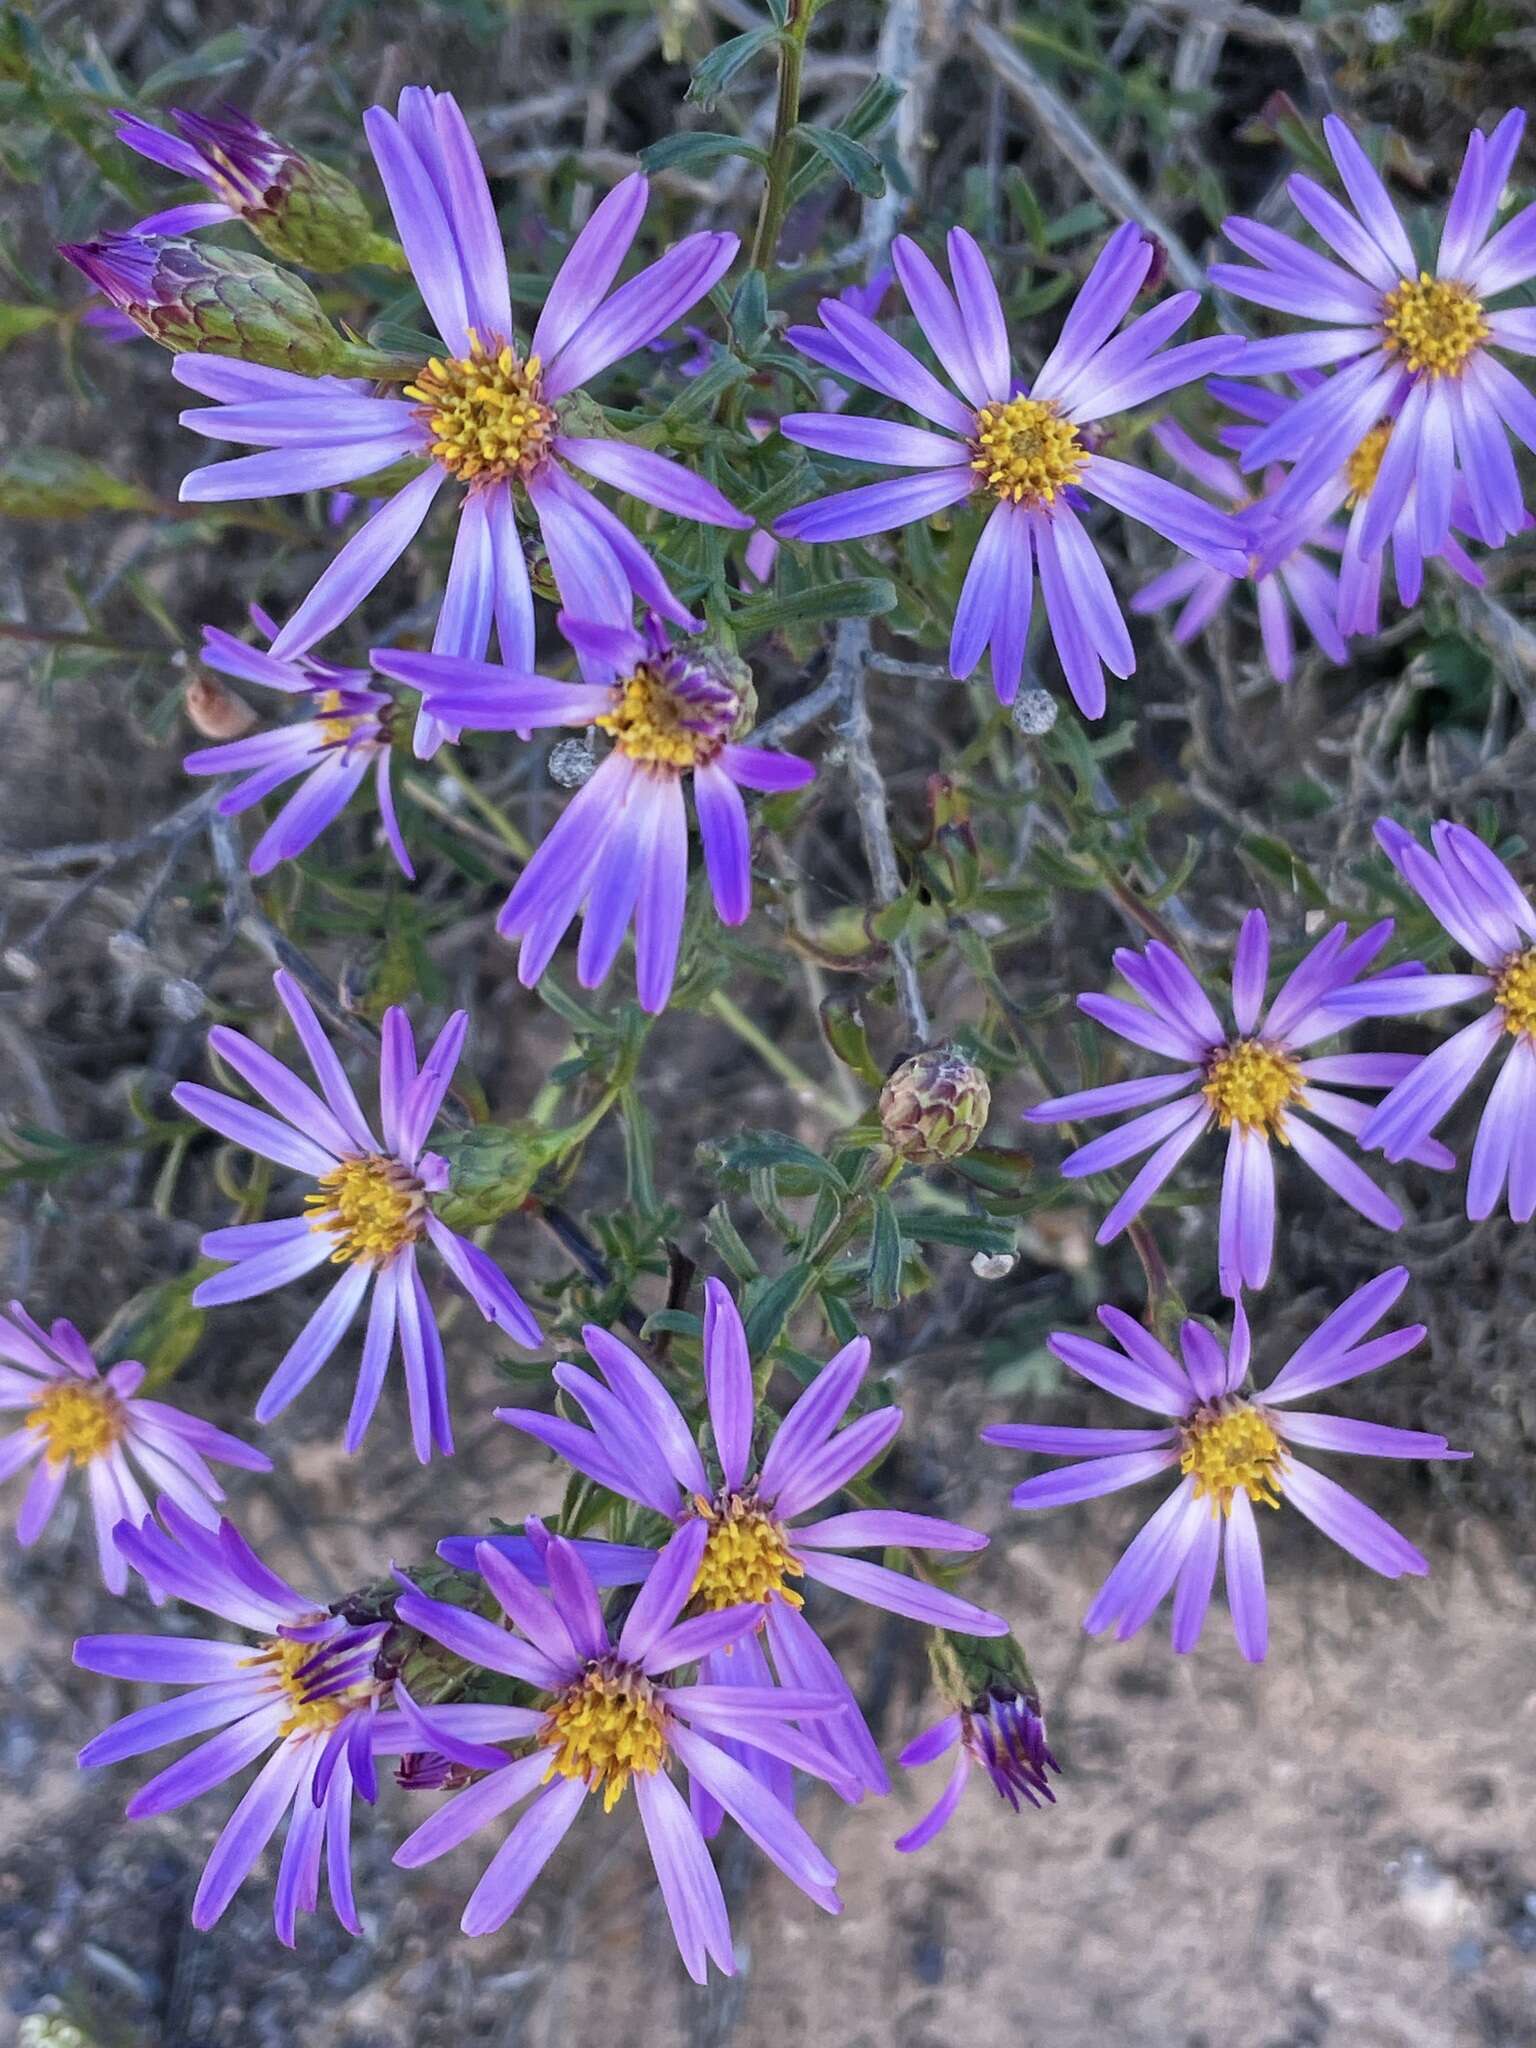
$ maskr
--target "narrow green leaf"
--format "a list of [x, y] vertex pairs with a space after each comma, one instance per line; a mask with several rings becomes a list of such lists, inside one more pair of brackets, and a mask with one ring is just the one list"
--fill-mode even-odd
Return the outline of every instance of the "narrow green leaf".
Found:
[[739, 136], [713, 131], [686, 131], [662, 138], [640, 151], [640, 161], [646, 172], [653, 173], [667, 169], [695, 170], [732, 157], [741, 157], [766, 169], [767, 155], [762, 149]]
[[[879, 197], [885, 189], [884, 173], [877, 158], [862, 144], [844, 132], [801, 123], [792, 131], [856, 191], [865, 197]], [[803, 170], [791, 184], [791, 198], [796, 197], [795, 187], [804, 177]]]
[[798, 1304], [811, 1280], [814, 1270], [810, 1262], [798, 1262], [772, 1280], [754, 1286], [747, 1291], [743, 1317], [749, 1354], [755, 1359], [764, 1356], [778, 1339], [788, 1318]]
[[871, 1197], [872, 1211], [871, 1241], [867, 1270], [867, 1282], [871, 1305], [879, 1310], [893, 1308], [899, 1303], [902, 1256], [901, 1229], [893, 1204], [883, 1191], [878, 1191]]
[[685, 96], [686, 100], [707, 107], [728, 90], [736, 76], [758, 53], [775, 45], [779, 39], [779, 30], [771, 25], [748, 31], [717, 46], [696, 68]]
[[893, 610], [898, 599], [894, 584], [883, 578], [851, 578], [840, 582], [812, 585], [794, 594], [753, 599], [737, 609], [732, 625], [741, 634], [764, 632], [794, 623], [879, 615]]

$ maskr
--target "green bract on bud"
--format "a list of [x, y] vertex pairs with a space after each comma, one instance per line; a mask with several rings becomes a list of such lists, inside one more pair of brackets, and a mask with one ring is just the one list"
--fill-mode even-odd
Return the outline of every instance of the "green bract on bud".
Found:
[[491, 1224], [522, 1205], [530, 1193], [540, 1171], [559, 1148], [551, 1133], [532, 1125], [506, 1126], [486, 1123], [465, 1130], [438, 1134], [434, 1148], [449, 1163], [451, 1192], [439, 1198], [434, 1205], [439, 1216], [452, 1230], [465, 1231]]
[[1014, 1693], [1033, 1700], [1038, 1710], [1035, 1684], [1024, 1650], [1013, 1635], [989, 1638], [975, 1637], [947, 1631], [935, 1631], [929, 1642], [929, 1661], [936, 1689], [952, 1703], [963, 1706], [984, 1695]]
[[990, 1108], [990, 1084], [981, 1069], [953, 1047], [921, 1051], [902, 1062], [887, 1079], [879, 1100], [879, 1115], [884, 1139], [902, 1158], [919, 1165], [942, 1163], [970, 1152], [984, 1132]]
[[363, 197], [347, 177], [330, 167], [290, 153], [282, 179], [268, 194], [267, 203], [242, 215], [252, 232], [278, 257], [324, 273], [339, 272], [358, 262], [399, 263], [398, 246], [375, 232]]
[[108, 234], [89, 244], [64, 246], [62, 253], [120, 310], [153, 339], [174, 352], [196, 351], [318, 376], [347, 366], [351, 351], [302, 280], [261, 257], [184, 238]]

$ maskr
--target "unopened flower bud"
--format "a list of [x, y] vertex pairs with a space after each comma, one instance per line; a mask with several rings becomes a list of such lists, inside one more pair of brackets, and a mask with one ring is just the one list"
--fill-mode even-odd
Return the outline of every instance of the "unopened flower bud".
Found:
[[[361, 261], [404, 267], [400, 245], [375, 232], [365, 201], [350, 180], [328, 166], [313, 161], [236, 110], [227, 108], [217, 117], [174, 108], [170, 115], [181, 135], [173, 135], [131, 113], [118, 112], [118, 139], [148, 159], [204, 184], [228, 216], [240, 218], [277, 257], [322, 272], [337, 272]], [[214, 208], [198, 207], [196, 223], [185, 219], [183, 225], [210, 225], [220, 216]]]
[[257, 715], [248, 704], [221, 682], [207, 675], [198, 675], [186, 684], [184, 702], [188, 718], [199, 734], [211, 740], [228, 741], [238, 739], [251, 730], [257, 722]]
[[984, 1132], [990, 1108], [990, 1085], [983, 1071], [953, 1047], [921, 1051], [902, 1062], [887, 1079], [878, 1102], [884, 1140], [903, 1158], [917, 1165], [942, 1163], [970, 1152]]
[[261, 257], [180, 238], [107, 234], [88, 244], [64, 245], [61, 251], [113, 305], [133, 319], [143, 332], [173, 352], [196, 351], [319, 376], [350, 364], [351, 352], [303, 281]]

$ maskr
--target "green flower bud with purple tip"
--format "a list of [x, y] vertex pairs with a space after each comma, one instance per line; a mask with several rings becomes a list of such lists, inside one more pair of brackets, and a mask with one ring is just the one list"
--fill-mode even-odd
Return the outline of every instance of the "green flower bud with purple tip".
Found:
[[237, 217], [280, 259], [331, 274], [363, 261], [403, 269], [405, 258], [398, 242], [375, 231], [366, 204], [352, 181], [327, 165], [313, 161], [232, 108], [216, 117], [173, 108], [170, 115], [182, 134], [173, 135], [131, 113], [119, 111], [117, 137], [141, 156], [207, 186], [213, 200], [173, 209], [140, 224], [140, 232], [180, 232]]
[[886, 1081], [878, 1103], [884, 1141], [902, 1158], [916, 1165], [940, 1164], [969, 1153], [984, 1133], [990, 1108], [990, 1086], [986, 1074], [956, 1048], [925, 1049], [900, 1063]]
[[87, 244], [64, 245], [60, 252], [118, 309], [134, 321], [146, 335], [172, 351], [229, 357], [315, 376], [352, 368], [356, 352], [331, 325], [310, 289], [297, 277], [258, 256], [181, 238], [109, 233]]

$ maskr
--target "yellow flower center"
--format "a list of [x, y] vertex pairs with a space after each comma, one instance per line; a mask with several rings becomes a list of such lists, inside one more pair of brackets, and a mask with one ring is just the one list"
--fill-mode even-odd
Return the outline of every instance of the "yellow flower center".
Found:
[[330, 1256], [332, 1264], [367, 1259], [381, 1263], [425, 1232], [427, 1195], [419, 1179], [397, 1160], [374, 1155], [344, 1161], [318, 1181], [317, 1190], [305, 1198], [310, 1230], [334, 1234], [337, 1241]]
[[1180, 1431], [1180, 1470], [1195, 1479], [1195, 1498], [1208, 1498], [1221, 1513], [1230, 1514], [1233, 1497], [1242, 1490], [1253, 1503], [1279, 1507], [1277, 1475], [1285, 1448], [1263, 1411], [1245, 1402], [1225, 1402], [1198, 1411]]
[[1207, 1078], [1201, 1089], [1216, 1111], [1221, 1129], [1229, 1129], [1233, 1122], [1272, 1137], [1281, 1137], [1280, 1118], [1285, 1108], [1299, 1097], [1305, 1084], [1298, 1064], [1288, 1055], [1257, 1040], [1240, 1040], [1215, 1054], [1207, 1064]]
[[732, 1493], [714, 1502], [695, 1495], [695, 1511], [709, 1524], [709, 1534], [691, 1596], [703, 1609], [714, 1610], [749, 1602], [766, 1603], [778, 1598], [797, 1608], [803, 1604], [801, 1596], [787, 1585], [786, 1579], [803, 1577], [803, 1567], [788, 1548], [781, 1526], [755, 1502]]
[[611, 1812], [633, 1774], [651, 1775], [661, 1768], [667, 1753], [664, 1714], [650, 1682], [641, 1671], [610, 1658], [590, 1664], [582, 1677], [567, 1690], [550, 1712], [538, 1742], [554, 1751], [546, 1776], [583, 1780], [591, 1790], [602, 1790], [604, 1810]]
[[1346, 463], [1346, 477], [1349, 493], [1346, 503], [1351, 506], [1367, 496], [1374, 487], [1392, 430], [1391, 422], [1383, 421], [1370, 429], [1357, 446]]
[[547, 457], [555, 428], [555, 412], [541, 397], [541, 362], [535, 355], [522, 361], [512, 347], [494, 338], [486, 345], [471, 331], [471, 351], [466, 357], [432, 358], [405, 389], [405, 396], [417, 401], [432, 439], [430, 454], [451, 474], [465, 483], [527, 474]]
[[1536, 1036], [1536, 948], [1531, 948], [1509, 959], [1496, 978], [1494, 988], [1495, 1001], [1504, 1012], [1506, 1029], [1513, 1035]]
[[1074, 484], [1089, 455], [1075, 426], [1064, 418], [1052, 402], [1019, 396], [1003, 402], [989, 404], [977, 412], [971, 467], [997, 496], [1007, 500], [1049, 505], [1059, 492]]
[[[334, 1728], [347, 1714], [370, 1697], [375, 1688], [371, 1680], [313, 1698], [310, 1687], [323, 1683], [327, 1668], [323, 1644], [277, 1637], [268, 1639], [254, 1656], [240, 1661], [247, 1668], [265, 1668], [289, 1702], [289, 1712], [278, 1730], [283, 1739], [296, 1733], [325, 1733]], [[313, 1663], [316, 1669], [306, 1674], [304, 1668]]]
[[319, 694], [314, 708], [323, 715], [316, 720], [322, 743], [328, 746], [343, 746], [349, 741], [356, 730], [372, 719], [369, 713], [348, 714], [343, 711], [345, 699], [342, 690], [331, 689]]
[[48, 1386], [27, 1413], [27, 1425], [44, 1431], [46, 1460], [54, 1466], [72, 1460], [76, 1466], [85, 1466], [111, 1449], [124, 1434], [127, 1418], [122, 1402], [105, 1382], [67, 1379]]
[[1411, 373], [1427, 372], [1431, 377], [1460, 374], [1470, 356], [1490, 333], [1481, 303], [1466, 284], [1432, 277], [1423, 271], [1416, 280], [1404, 279], [1382, 298], [1386, 350], [1401, 355], [1404, 367]]
[[740, 697], [727, 684], [680, 659], [663, 662], [644, 662], [615, 688], [614, 708], [598, 716], [595, 723], [612, 737], [618, 750], [635, 761], [684, 771], [709, 762], [732, 735], [740, 710]]

